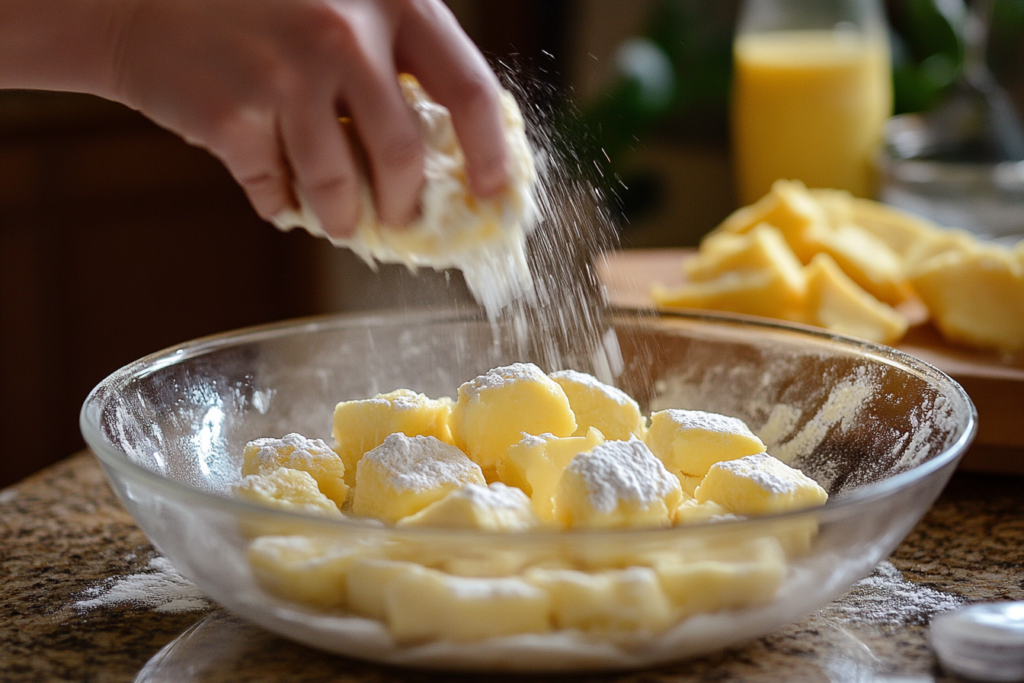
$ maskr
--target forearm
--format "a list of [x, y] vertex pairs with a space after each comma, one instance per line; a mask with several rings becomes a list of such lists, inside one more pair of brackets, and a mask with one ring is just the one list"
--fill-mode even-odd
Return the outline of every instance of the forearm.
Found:
[[133, 11], [135, 0], [0, 0], [0, 88], [36, 89], [87, 92], [117, 100], [116, 65], [122, 27]]

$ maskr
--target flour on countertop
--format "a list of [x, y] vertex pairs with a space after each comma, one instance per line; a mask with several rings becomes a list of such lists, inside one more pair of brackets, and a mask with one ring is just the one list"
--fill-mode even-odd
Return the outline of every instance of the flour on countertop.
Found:
[[84, 599], [75, 602], [73, 606], [77, 611], [84, 612], [119, 605], [127, 604], [140, 608], [149, 608], [156, 612], [173, 613], [200, 611], [210, 608], [211, 604], [199, 588], [179, 573], [165, 557], [155, 557], [149, 563], [145, 572], [110, 579], [83, 592]]
[[846, 623], [898, 624], [912, 623], [928, 623], [935, 614], [958, 609], [965, 602], [960, 598], [904, 579], [901, 572], [890, 562], [883, 562], [867, 577], [855, 583], [847, 594], [828, 605], [819, 612], [819, 616]]

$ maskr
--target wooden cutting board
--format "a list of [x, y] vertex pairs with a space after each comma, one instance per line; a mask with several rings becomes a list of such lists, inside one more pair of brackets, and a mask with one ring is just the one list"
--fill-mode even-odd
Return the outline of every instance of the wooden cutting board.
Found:
[[[965, 463], [979, 469], [1024, 473], [1024, 353], [1009, 357], [993, 353], [959, 348], [945, 342], [930, 324], [916, 325], [896, 347], [941, 369], [961, 384], [972, 398], [979, 412], [979, 430], [976, 444], [983, 448], [973, 448]], [[615, 305], [645, 308], [654, 306], [649, 294], [651, 286], [656, 283], [668, 286], [684, 283], [681, 263], [696, 252], [692, 249], [644, 249], [607, 253], [598, 268], [602, 281], [607, 288], [610, 302]]]

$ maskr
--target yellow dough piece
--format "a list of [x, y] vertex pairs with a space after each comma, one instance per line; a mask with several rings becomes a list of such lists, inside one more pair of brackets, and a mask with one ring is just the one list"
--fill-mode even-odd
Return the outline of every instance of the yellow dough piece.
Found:
[[672, 523], [675, 511], [684, 495], [677, 480], [641, 440], [608, 441], [574, 457], [564, 470], [556, 490], [554, 510], [556, 519], [566, 527], [607, 528], [666, 526]]
[[508, 449], [507, 457], [498, 463], [497, 473], [500, 480], [523, 490], [530, 496], [533, 508], [538, 517], [545, 521], [554, 521], [554, 497], [561, 474], [570, 461], [578, 454], [589, 450], [605, 441], [600, 431], [591, 427], [585, 436], [557, 437], [551, 434], [544, 434], [537, 436], [527, 435]]
[[280, 439], [262, 438], [249, 442], [245, 447], [241, 472], [243, 476], [255, 474], [266, 474], [282, 467], [306, 472], [314, 478], [320, 491], [340, 508], [345, 502], [349, 488], [344, 479], [345, 465], [337, 453], [320, 439], [309, 439], [297, 433], [290, 433]]
[[453, 444], [448, 424], [453, 402], [446, 398], [435, 400], [407, 389], [399, 389], [392, 392], [378, 395], [373, 398], [339, 403], [334, 410], [332, 435], [337, 444], [336, 449], [344, 463], [346, 483], [351, 487], [355, 484], [356, 465], [364, 454], [380, 445], [389, 434], [402, 433], [408, 436], [432, 436], [448, 444]]
[[979, 247], [946, 251], [923, 261], [910, 278], [921, 298], [930, 310], [934, 321], [944, 336], [952, 341], [980, 348], [1009, 352], [1024, 349], [1024, 263], [1009, 250], [997, 246]]
[[[347, 247], [368, 263], [401, 263], [412, 269], [425, 266], [437, 269], [458, 268], [463, 271], [468, 288], [491, 315], [496, 315], [504, 305], [533, 286], [525, 252], [526, 236], [536, 227], [538, 211], [535, 188], [537, 175], [522, 115], [513, 95], [503, 89], [498, 92], [503, 138], [509, 153], [507, 170], [510, 178], [502, 191], [492, 197], [479, 198], [469, 189], [465, 158], [448, 109], [433, 100], [412, 75], [401, 74], [397, 83], [422, 133], [424, 182], [419, 197], [417, 217], [400, 229], [381, 225], [371, 188], [371, 169], [361, 168], [359, 223], [350, 237], [329, 236], [297, 186], [298, 211], [288, 208], [271, 218], [273, 223], [282, 231], [301, 226], [315, 236], [329, 239], [334, 245]], [[358, 150], [358, 136], [350, 136], [349, 143]], [[357, 161], [364, 155], [355, 154]]]
[[243, 477], [239, 483], [234, 486], [234, 491], [239, 497], [252, 502], [288, 511], [339, 518], [343, 516], [335, 503], [321, 492], [315, 479], [307, 472], [285, 468], [279, 468], [267, 474], [254, 474]]
[[366, 617], [383, 621], [387, 616], [385, 598], [387, 586], [397, 577], [405, 573], [420, 572], [424, 570], [421, 565], [411, 562], [365, 557], [358, 557], [349, 566], [346, 573], [347, 605], [355, 613]]
[[779, 229], [767, 223], [761, 223], [745, 234], [715, 233], [705, 239], [697, 256], [693, 259], [685, 262], [683, 267], [688, 279], [694, 282], [704, 282], [716, 279], [727, 273], [735, 271], [755, 271], [765, 269], [776, 271], [789, 288], [792, 303], [796, 304], [802, 299], [804, 286], [801, 274], [802, 264], [785, 240]]
[[770, 537], [738, 541], [733, 544], [720, 544], [703, 552], [691, 552], [657, 562], [654, 569], [666, 594], [675, 608], [677, 619], [700, 613], [709, 613], [770, 602], [786, 575], [786, 557], [778, 541]]
[[806, 310], [806, 322], [842, 334], [846, 334], [885, 344], [891, 344], [899, 340], [906, 332], [909, 326], [907, 318], [891, 307], [876, 299], [860, 287], [844, 273], [830, 256], [823, 253], [816, 256], [805, 269], [808, 288]]
[[523, 531], [537, 526], [540, 522], [533, 510], [530, 498], [519, 489], [497, 482], [486, 486], [468, 484], [461, 488], [453, 491], [414, 514], [399, 520], [396, 527], [429, 527], [475, 529], [490, 531]]
[[778, 180], [773, 185], [771, 191], [754, 204], [737, 210], [727, 218], [712, 234], [720, 232], [747, 233], [763, 222], [779, 229], [792, 250], [803, 263], [808, 263], [814, 252], [812, 233], [816, 228], [828, 222], [828, 216], [804, 185], [798, 181]]
[[797, 469], [791, 468], [767, 453], [761, 453], [741, 458], [717, 463], [712, 466], [699, 487], [695, 490], [695, 499], [700, 503], [714, 501], [733, 514], [748, 516], [777, 513], [820, 506], [826, 502], [828, 496], [824, 489]]
[[932, 222], [909, 213], [872, 200], [857, 198], [852, 198], [851, 206], [852, 210], [850, 221], [862, 227], [887, 243], [890, 248], [900, 256], [905, 258], [914, 246], [930, 240], [942, 230]]
[[399, 642], [438, 640], [464, 642], [525, 633], [539, 633], [551, 630], [550, 610], [551, 602], [547, 593], [519, 578], [478, 578], [456, 577], [431, 569], [399, 573], [385, 588], [385, 603], [388, 623], [393, 637]]
[[287, 600], [320, 607], [335, 608], [345, 606], [347, 592], [346, 577], [349, 569], [355, 561], [366, 557], [369, 553], [368, 549], [326, 539], [300, 536], [263, 536], [253, 540], [247, 551], [247, 558], [260, 585], [270, 592]]
[[832, 257], [845, 274], [862, 288], [880, 301], [893, 305], [898, 304], [910, 297], [912, 292], [906, 281], [901, 259], [884, 241], [865, 229], [853, 224], [847, 224], [829, 228], [815, 230], [812, 237], [816, 250]]
[[743, 421], [737, 418], [708, 412], [677, 409], [667, 409], [652, 414], [650, 428], [645, 439], [652, 452], [664, 463], [667, 469], [681, 479], [703, 477], [715, 462], [734, 459], [766, 451], [766, 447], [758, 437], [754, 435]]
[[520, 441], [523, 433], [535, 435], [550, 433], [560, 437], [569, 436], [575, 432], [577, 425], [567, 397], [561, 387], [534, 365], [529, 363], [517, 363], [509, 366], [498, 367], [460, 386], [458, 390], [458, 398], [450, 419], [451, 432], [455, 444], [480, 466], [490, 481], [497, 478], [496, 469], [499, 461], [505, 457], [509, 446]]
[[591, 427], [598, 428], [607, 440], [627, 440], [632, 436], [642, 437], [646, 425], [637, 402], [620, 389], [606, 384], [589, 374], [571, 370], [551, 372], [550, 377], [562, 388], [566, 395], [578, 427], [572, 436], [585, 436]]
[[710, 500], [699, 503], [694, 497], [683, 500], [677, 508], [675, 516], [675, 523], [679, 525], [704, 523], [718, 521], [724, 521], [738, 518], [716, 502]]
[[775, 227], [762, 223], [747, 234], [719, 233], [708, 239], [709, 248], [685, 266], [692, 281], [671, 289], [656, 286], [651, 290], [655, 301], [661, 306], [713, 309], [775, 318], [794, 319], [799, 316], [806, 294], [806, 285], [801, 264]]
[[552, 569], [532, 568], [523, 573], [525, 580], [549, 593], [556, 628], [596, 632], [635, 631], [660, 631], [671, 624], [672, 612], [656, 573], [648, 567], [632, 567], [625, 569], [590, 573], [567, 569]]
[[381, 445], [367, 453], [358, 463], [352, 510], [355, 514], [374, 517], [390, 523], [416, 513], [451, 492], [468, 484], [485, 484], [481, 469], [458, 449], [431, 436], [409, 436], [399, 433], [388, 436]]

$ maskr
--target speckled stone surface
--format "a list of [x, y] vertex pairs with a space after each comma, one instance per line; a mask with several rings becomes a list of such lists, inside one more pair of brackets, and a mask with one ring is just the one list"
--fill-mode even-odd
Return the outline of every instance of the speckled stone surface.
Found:
[[[265, 633], [199, 601], [187, 612], [167, 612], [153, 606], [118, 604], [90, 609], [75, 606], [118, 577], [148, 572], [156, 553], [111, 493], [91, 456], [82, 453], [0, 493], [0, 681], [219, 682], [224, 681], [363, 682], [476, 680], [471, 676], [396, 670], [322, 654]], [[646, 671], [603, 676], [526, 678], [530, 681], [618, 681], [635, 683], [710, 681], [887, 681], [900, 683], [955, 680], [941, 674], [926, 644], [927, 623], [935, 605], [915, 599], [894, 615], [892, 586], [905, 587], [912, 596], [931, 596], [946, 608], [961, 601], [1024, 600], [1024, 477], [957, 473], [938, 503], [878, 572], [840, 599], [805, 620], [745, 645], [710, 657]]]

